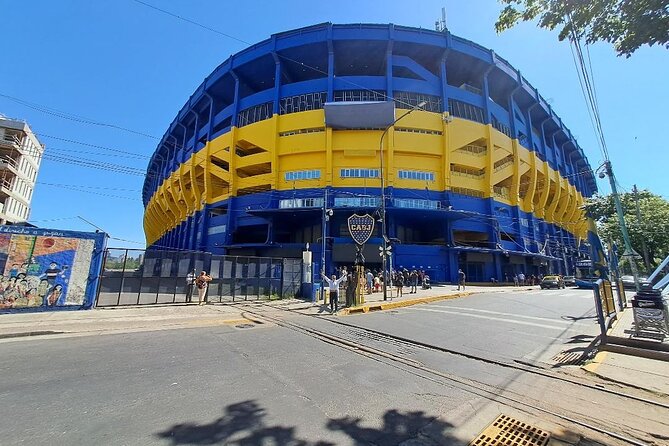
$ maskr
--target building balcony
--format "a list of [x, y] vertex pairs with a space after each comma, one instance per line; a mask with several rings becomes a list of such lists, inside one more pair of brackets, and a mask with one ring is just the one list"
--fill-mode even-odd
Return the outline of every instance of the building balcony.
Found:
[[0, 156], [0, 174], [1, 172], [6, 179], [9, 173], [15, 175], [19, 175], [18, 168], [18, 162], [12, 158], [7, 156]]
[[11, 134], [5, 133], [0, 136], [0, 147], [9, 148], [19, 150], [21, 146], [21, 140], [18, 136]]

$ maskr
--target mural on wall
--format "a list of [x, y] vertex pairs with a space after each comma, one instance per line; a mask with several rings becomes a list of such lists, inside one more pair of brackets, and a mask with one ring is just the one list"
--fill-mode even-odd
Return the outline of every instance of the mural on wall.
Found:
[[[37, 307], [52, 307], [83, 306], [86, 302], [92, 258], [95, 250], [96, 239], [49, 235], [49, 231], [35, 230], [27, 233], [0, 233], [0, 309], [15, 309]], [[34, 235], [30, 232], [45, 234], [43, 235]]]

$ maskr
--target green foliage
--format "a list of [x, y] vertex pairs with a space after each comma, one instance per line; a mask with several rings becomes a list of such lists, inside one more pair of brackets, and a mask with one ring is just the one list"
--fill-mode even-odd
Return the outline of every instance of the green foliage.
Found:
[[559, 40], [571, 39], [572, 26], [577, 38], [584, 38], [588, 44], [604, 41], [612, 44], [620, 55], [628, 57], [641, 46], [659, 44], [669, 48], [669, 0], [498, 0], [505, 5], [495, 25], [497, 33], [511, 28], [521, 21], [531, 21], [538, 18], [538, 26], [550, 30], [559, 29]]
[[[641, 255], [642, 240], [645, 240], [648, 249], [650, 263], [653, 268], [669, 254], [669, 202], [663, 198], [646, 190], [638, 192], [641, 221], [637, 218], [634, 194], [626, 193], [620, 195], [625, 220], [633, 248]], [[601, 196], [596, 195], [586, 203], [586, 209], [590, 216], [597, 222], [598, 232], [603, 241], [614, 241], [622, 251], [624, 247], [612, 195]]]

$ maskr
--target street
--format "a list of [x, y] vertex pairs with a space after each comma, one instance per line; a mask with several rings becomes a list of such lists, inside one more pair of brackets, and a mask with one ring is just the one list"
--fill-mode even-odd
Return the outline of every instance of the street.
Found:
[[564, 290], [488, 293], [396, 310], [349, 317], [307, 315], [258, 302], [244, 304], [244, 309], [262, 323], [52, 339], [25, 339], [0, 342], [2, 382], [0, 386], [0, 436], [2, 445], [135, 445], [238, 444], [242, 445], [373, 444], [467, 444], [501, 413], [540, 427], [573, 444], [663, 444], [669, 437], [667, 398], [562, 373], [561, 363], [551, 360], [556, 354], [574, 349], [582, 353], [598, 332], [592, 313], [593, 301], [590, 291]]

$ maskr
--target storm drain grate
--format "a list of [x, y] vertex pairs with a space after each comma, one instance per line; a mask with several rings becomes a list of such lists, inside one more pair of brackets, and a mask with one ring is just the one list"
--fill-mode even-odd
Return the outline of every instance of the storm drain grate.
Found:
[[550, 438], [550, 434], [542, 430], [505, 415], [501, 415], [476, 438], [468, 446], [546, 446]]
[[555, 365], [578, 365], [582, 363], [584, 359], [584, 355], [583, 351], [564, 351], [554, 356], [551, 360], [557, 364]]

